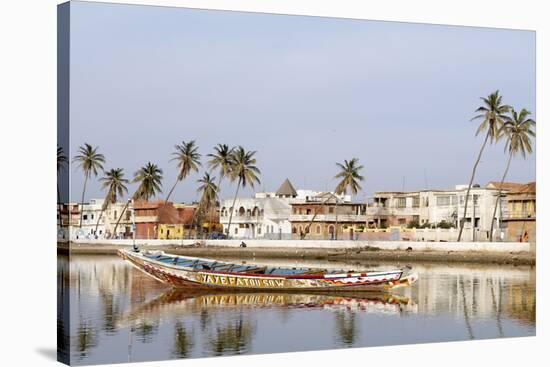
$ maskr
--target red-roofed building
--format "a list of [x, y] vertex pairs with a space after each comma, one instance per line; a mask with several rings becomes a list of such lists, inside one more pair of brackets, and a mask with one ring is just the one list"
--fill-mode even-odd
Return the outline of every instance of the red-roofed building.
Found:
[[165, 204], [163, 200], [151, 201], [135, 201], [134, 207], [136, 230], [136, 238], [141, 239], [165, 239], [182, 238], [189, 235], [192, 225], [193, 216], [196, 206], [180, 204], [176, 204], [169, 202]]

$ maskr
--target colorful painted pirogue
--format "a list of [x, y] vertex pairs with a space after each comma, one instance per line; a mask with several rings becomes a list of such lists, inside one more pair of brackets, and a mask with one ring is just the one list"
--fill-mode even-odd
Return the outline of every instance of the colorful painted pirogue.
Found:
[[417, 275], [400, 269], [379, 271], [369, 271], [347, 272], [339, 270], [329, 270], [309, 268], [290, 268], [253, 265], [249, 264], [245, 265], [194, 257], [170, 255], [160, 251], [143, 251], [119, 250], [118, 254], [139, 269], [158, 280], [178, 288], [207, 289], [258, 290], [301, 291], [331, 291], [342, 290], [365, 291], [384, 291], [398, 287], [409, 286], [417, 280]]

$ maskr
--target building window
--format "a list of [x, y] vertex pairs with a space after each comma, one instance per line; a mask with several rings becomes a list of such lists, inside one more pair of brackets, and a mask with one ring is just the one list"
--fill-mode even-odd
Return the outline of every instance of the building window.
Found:
[[416, 208], [420, 206], [420, 198], [418, 197], [413, 197], [413, 201], [412, 206]]
[[237, 234], [238, 234], [238, 228], [235, 228], [234, 233]]
[[406, 206], [406, 198], [397, 198], [397, 207], [400, 208], [405, 208]]
[[261, 229], [261, 226], [259, 226], [258, 229], [257, 233], [258, 233], [259, 236], [262, 232]]
[[457, 205], [457, 200], [458, 200], [456, 195], [452, 195], [451, 198], [451, 204], [453, 205]]
[[88, 219], [86, 214], [83, 215], [83, 220], [87, 220]]
[[446, 206], [450, 205], [450, 197], [448, 196], [438, 196], [436, 199], [437, 206]]
[[329, 213], [332, 214], [334, 213], [334, 207], [329, 207]]
[[321, 227], [322, 226], [318, 225], [316, 227], [316, 233], [319, 234], [321, 233]]
[[292, 228], [292, 233], [295, 234], [297, 233], [297, 229], [294, 225]]

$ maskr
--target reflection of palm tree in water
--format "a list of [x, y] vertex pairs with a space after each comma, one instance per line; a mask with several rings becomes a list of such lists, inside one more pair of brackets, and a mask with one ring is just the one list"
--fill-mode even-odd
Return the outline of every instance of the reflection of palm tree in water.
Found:
[[192, 337], [187, 331], [185, 326], [180, 320], [176, 321], [174, 329], [175, 329], [174, 342], [173, 355], [179, 358], [184, 358], [190, 356], [190, 351], [194, 344]]
[[78, 327], [77, 332], [77, 350], [79, 354], [80, 359], [87, 358], [89, 350], [97, 345], [97, 335], [95, 329], [90, 326], [88, 322], [81, 320]]
[[470, 323], [469, 315], [468, 315], [466, 299], [465, 292], [464, 282], [461, 276], [460, 275], [459, 281], [461, 289], [462, 295], [464, 317], [464, 319], [466, 323], [466, 327], [469, 335], [469, 337], [472, 341], [474, 338], [473, 331], [472, 327]]
[[116, 331], [116, 324], [121, 315], [121, 311], [117, 301], [116, 303], [113, 293], [105, 290], [100, 287], [99, 289], [100, 297], [102, 301], [103, 309], [103, 329], [109, 334], [114, 334]]
[[243, 320], [243, 316], [240, 312], [238, 319], [239, 320], [229, 321], [222, 327], [216, 328], [216, 335], [209, 340], [209, 348], [213, 354], [218, 356], [226, 353], [227, 352], [232, 352], [235, 354], [241, 354], [247, 350], [251, 341], [253, 330], [249, 322]]
[[495, 286], [492, 279], [489, 279], [493, 306], [495, 313], [497, 326], [499, 333], [500, 338], [501, 337], [505, 337], [504, 336], [501, 317], [501, 308], [502, 302], [501, 304], [502, 294], [502, 286], [500, 280], [498, 283], [499, 292], [498, 298], [498, 302], [497, 302], [495, 294]]
[[207, 309], [202, 309], [199, 314], [200, 324], [201, 331], [205, 331], [210, 322], [210, 315]]
[[143, 343], [149, 343], [153, 341], [153, 336], [157, 335], [158, 329], [158, 324], [153, 323], [149, 323], [145, 321], [142, 321], [135, 326], [135, 332], [138, 339], [140, 341]]
[[340, 310], [336, 312], [336, 325], [340, 340], [345, 346], [350, 347], [355, 343], [356, 339], [356, 327], [355, 312], [351, 311]]

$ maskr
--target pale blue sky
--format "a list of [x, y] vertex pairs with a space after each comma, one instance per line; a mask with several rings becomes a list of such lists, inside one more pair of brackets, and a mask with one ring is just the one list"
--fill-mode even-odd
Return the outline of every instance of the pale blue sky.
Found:
[[[477, 122], [469, 122], [482, 97], [499, 88], [506, 103], [535, 112], [535, 32], [525, 31], [235, 12], [80, 2], [71, 2], [71, 156], [84, 141], [98, 146], [107, 158], [106, 168], [123, 167], [129, 177], [142, 165], [149, 161], [157, 163], [165, 172], [165, 194], [175, 180], [176, 170], [170, 156], [175, 144], [195, 138], [203, 155], [209, 154], [215, 144], [241, 145], [256, 151], [262, 182], [256, 190], [275, 190], [287, 176], [296, 188], [334, 189], [335, 162], [357, 157], [364, 166], [364, 190], [355, 199], [360, 200], [375, 191], [401, 190], [405, 179], [405, 189], [448, 188], [468, 181], [471, 167], [483, 139], [474, 136]], [[476, 181], [481, 184], [500, 179], [505, 161], [502, 143], [486, 150]], [[535, 155], [527, 160], [518, 157], [511, 165], [509, 181], [527, 182], [535, 179]], [[173, 198], [178, 201], [190, 201], [197, 198], [195, 185], [200, 173], [179, 184]], [[83, 181], [81, 173], [73, 166], [71, 170], [71, 200], [79, 200]], [[95, 179], [88, 187], [86, 198], [104, 196]], [[225, 183], [222, 190], [222, 198], [230, 197], [235, 188]]]

